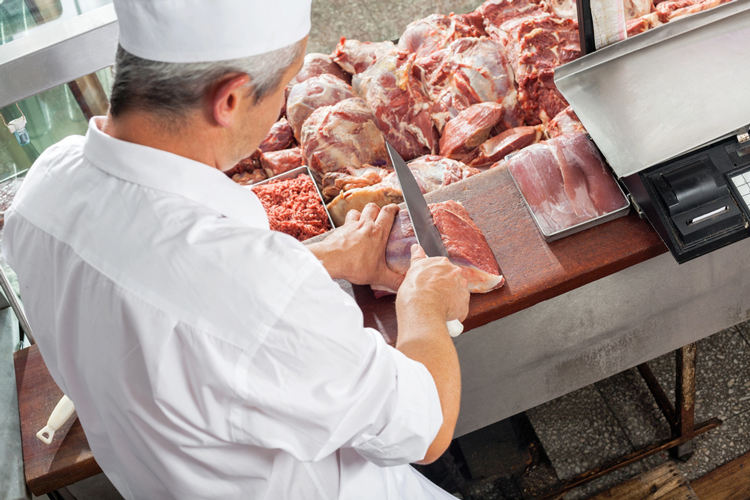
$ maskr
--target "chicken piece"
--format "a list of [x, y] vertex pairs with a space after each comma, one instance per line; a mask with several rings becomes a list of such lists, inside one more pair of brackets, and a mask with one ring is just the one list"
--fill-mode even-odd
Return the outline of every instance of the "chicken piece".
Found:
[[344, 71], [352, 75], [363, 72], [371, 66], [379, 57], [393, 52], [397, 50], [396, 46], [391, 41], [379, 42], [362, 42], [355, 40], [347, 40], [343, 36], [331, 57]]
[[462, 37], [481, 37], [483, 30], [479, 30], [459, 16], [448, 16], [440, 14], [434, 14], [424, 18], [410, 23], [400, 38], [398, 45], [399, 49], [412, 53], [419, 57], [426, 56], [437, 50], [444, 48], [451, 42]]
[[331, 75], [338, 78], [347, 83], [351, 83], [351, 75], [347, 74], [329, 55], [320, 53], [309, 53], [305, 55], [302, 67], [288, 85], [288, 89], [297, 84], [305, 81], [310, 78], [327, 74]]
[[360, 168], [364, 165], [384, 167], [390, 164], [383, 136], [377, 126], [377, 117], [361, 98], [350, 98], [331, 106], [317, 108], [304, 123], [301, 132], [301, 148], [307, 165], [320, 174], [341, 170], [347, 167]]
[[439, 138], [431, 119], [429, 110], [431, 102], [418, 79], [412, 75], [411, 70], [415, 55], [395, 52], [380, 57], [365, 71], [354, 76], [352, 82], [355, 93], [366, 101], [377, 117], [379, 127], [386, 139], [398, 152], [407, 161], [421, 155], [437, 152]]
[[349, 168], [344, 171], [326, 173], [322, 179], [321, 186], [321, 192], [326, 203], [331, 201], [342, 192], [373, 185], [380, 183], [391, 171], [383, 168], [368, 166], [367, 165], [360, 169], [353, 169]]
[[[481, 231], [473, 221], [464, 207], [458, 202], [450, 200], [429, 205], [436, 226], [446, 248], [451, 262], [461, 268], [464, 276], [469, 281], [469, 291], [473, 293], [485, 293], [498, 288], [505, 283], [494, 255]], [[389, 268], [397, 273], [405, 275], [411, 264], [411, 246], [417, 242], [407, 210], [401, 210], [395, 220], [389, 236], [386, 248], [386, 262]], [[378, 289], [395, 293], [394, 290]]]
[[511, 68], [504, 48], [499, 42], [486, 38], [461, 38], [451, 43], [446, 49], [437, 51], [428, 57], [422, 58], [415, 62], [415, 71], [420, 77], [434, 103], [431, 110], [432, 118], [441, 134], [449, 120], [471, 105], [483, 102], [495, 102], [503, 105], [505, 113], [501, 121], [503, 128], [510, 128], [522, 125], [522, 112], [518, 106], [518, 101]]
[[311, 77], [293, 87], [288, 96], [286, 111], [289, 122], [295, 138], [299, 141], [301, 137], [301, 131], [304, 121], [319, 107], [333, 105], [343, 100], [355, 97], [352, 87], [335, 76], [328, 74]]
[[[390, 203], [403, 203], [403, 198], [398, 178], [395, 172], [390, 172], [380, 183], [364, 187], [343, 191], [327, 205], [330, 214], [337, 226], [343, 224], [346, 214], [353, 209], [361, 211], [367, 203], [373, 202], [382, 207]], [[462, 180], [481, 172], [477, 169], [469, 167], [458, 161], [435, 155], [427, 155], [411, 161], [408, 165], [422, 192], [427, 193]]]
[[268, 177], [273, 177], [304, 165], [304, 159], [300, 147], [293, 148], [279, 151], [274, 151], [261, 154], [259, 158], [260, 163]]
[[541, 16], [517, 19], [505, 22], [496, 34], [506, 48], [518, 86], [518, 100], [523, 111], [526, 124], [531, 125], [546, 123], [569, 105], [554, 84], [554, 68], [578, 58], [581, 54], [579, 40], [577, 22], [569, 19], [562, 19], [550, 14]]
[[545, 132], [548, 138], [552, 138], [564, 135], [572, 135], [577, 133], [586, 132], [584, 127], [571, 107], [568, 107], [559, 113], [546, 125]]
[[473, 105], [462, 111], [446, 125], [444, 132], [440, 140], [440, 155], [453, 159], [462, 160], [473, 153], [475, 149], [487, 140], [492, 129], [504, 116], [505, 111], [502, 105], [492, 102], [488, 102]]
[[491, 138], [480, 145], [475, 155], [468, 163], [469, 166], [478, 168], [489, 167], [504, 159], [508, 155], [529, 145], [538, 142], [542, 136], [540, 127], [525, 126], [507, 130], [496, 136]]

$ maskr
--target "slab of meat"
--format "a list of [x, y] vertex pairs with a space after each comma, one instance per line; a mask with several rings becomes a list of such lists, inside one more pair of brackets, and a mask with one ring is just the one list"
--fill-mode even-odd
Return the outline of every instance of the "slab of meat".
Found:
[[286, 108], [286, 114], [295, 137], [300, 141], [301, 135], [301, 129], [304, 122], [317, 108], [324, 106], [331, 106], [343, 100], [355, 97], [352, 87], [341, 79], [329, 74], [311, 77], [293, 87], [288, 96]]
[[509, 129], [496, 136], [491, 138], [480, 145], [474, 157], [468, 162], [469, 166], [480, 168], [490, 167], [497, 162], [504, 159], [508, 155], [540, 140], [542, 134], [539, 126], [526, 126]]
[[370, 165], [383, 167], [390, 164], [383, 135], [378, 128], [376, 116], [363, 100], [358, 98], [350, 98], [331, 106], [326, 106], [316, 109], [303, 124], [301, 134], [301, 141], [302, 152], [308, 166], [320, 174], [340, 170], [347, 167], [360, 168], [364, 165]]
[[329, 74], [338, 78], [350, 84], [351, 76], [342, 70], [340, 66], [336, 63], [333, 60], [329, 55], [320, 53], [309, 53], [305, 55], [303, 65], [297, 75], [292, 79], [288, 85], [289, 88], [312, 77], [319, 76], [325, 74]]
[[364, 71], [372, 65], [378, 57], [391, 53], [397, 50], [396, 46], [391, 41], [379, 42], [362, 42], [355, 40], [348, 40], [343, 36], [331, 57], [343, 70], [352, 75], [360, 73]]
[[475, 149], [487, 140], [493, 127], [503, 118], [505, 111], [502, 105], [494, 102], [486, 102], [472, 105], [462, 111], [446, 125], [440, 141], [440, 155], [453, 159], [462, 160], [473, 153]]
[[294, 179], [272, 180], [267, 183], [252, 188], [263, 206], [267, 213], [271, 230], [283, 232], [292, 236], [301, 241], [305, 240], [323, 233], [330, 229], [330, 221], [311, 178], [305, 174], [301, 174]]
[[478, 29], [471, 23], [472, 19], [467, 17], [466, 21], [462, 16], [448, 16], [440, 14], [435, 14], [413, 22], [408, 25], [399, 40], [398, 47], [402, 50], [413, 53], [418, 57], [426, 56], [437, 50], [445, 48], [450, 42], [463, 37], [481, 37], [484, 31]]
[[241, 185], [251, 185], [262, 181], [267, 179], [268, 177], [264, 170], [260, 168], [256, 168], [258, 169], [244, 171], [232, 175], [232, 180], [237, 183]]
[[571, 107], [567, 107], [553, 118], [545, 127], [545, 132], [548, 138], [552, 138], [564, 135], [571, 135], [583, 132], [587, 132], [584, 127]]
[[[482, 232], [471, 219], [465, 208], [458, 202], [451, 200], [429, 205], [435, 224], [441, 236], [452, 263], [462, 268], [464, 277], [469, 281], [469, 290], [473, 293], [485, 293], [498, 288], [504, 284], [504, 279], [500, 272], [497, 262]], [[410, 266], [411, 246], [417, 241], [407, 210], [401, 210], [395, 219], [386, 248], [386, 261], [389, 268], [400, 274], [406, 274]]]
[[269, 152], [260, 154], [259, 161], [265, 172], [268, 177], [273, 177], [298, 167], [304, 165], [304, 159], [301, 152], [301, 148], [297, 147], [289, 149]]
[[550, 5], [546, 2], [541, 0], [488, 0], [476, 10], [483, 16], [484, 20], [485, 29], [488, 35], [496, 39], [500, 39], [503, 35], [501, 32], [501, 26], [508, 21], [513, 19], [530, 17], [551, 13]]
[[430, 56], [415, 61], [415, 72], [419, 74], [434, 102], [431, 112], [433, 120], [441, 133], [449, 120], [471, 105], [483, 102], [494, 102], [502, 104], [506, 112], [501, 122], [506, 129], [522, 125], [522, 113], [518, 106], [518, 100], [512, 72], [504, 47], [496, 41], [483, 37], [481, 38], [461, 38], [453, 42], [445, 49], [437, 51]]
[[542, 143], [534, 144], [522, 150], [507, 161], [508, 167], [541, 227], [543, 233], [548, 235], [584, 222], [627, 206], [628, 202], [622, 194], [600, 155], [586, 135], [582, 133], [569, 136], [561, 136]]
[[457, 22], [461, 22], [465, 25], [472, 26], [478, 33], [479, 37], [487, 35], [484, 25], [484, 18], [480, 11], [475, 10], [471, 12], [463, 14], [459, 14], [451, 13], [449, 17], [456, 19]]
[[658, 13], [659, 19], [663, 24], [675, 18], [684, 16], [707, 10], [727, 2], [731, 0], [672, 0], [660, 2], [654, 10]]
[[[398, 178], [395, 172], [389, 172], [379, 183], [342, 191], [326, 206], [336, 226], [343, 224], [347, 213], [352, 209], [361, 211], [367, 203], [373, 202], [382, 207], [390, 203], [403, 203], [403, 198]], [[431, 192], [479, 173], [479, 170], [468, 166], [458, 161], [435, 155], [427, 155], [411, 161], [408, 165], [423, 194]]]
[[580, 49], [577, 22], [569, 19], [561, 19], [552, 15], [516, 19], [504, 23], [496, 34], [506, 47], [518, 86], [518, 99], [524, 112], [526, 125], [534, 125], [547, 122], [569, 105], [554, 85], [554, 71], [556, 67], [576, 59], [580, 56]]
[[398, 152], [407, 161], [421, 155], [438, 152], [438, 134], [432, 122], [429, 109], [432, 103], [423, 89], [421, 81], [412, 74], [412, 65], [416, 56], [402, 52], [394, 52], [380, 57], [365, 71], [354, 76], [352, 82], [355, 93], [366, 101], [377, 117], [379, 126], [386, 139]]
[[[237, 174], [245, 172], [250, 172], [262, 168], [258, 160], [260, 155], [265, 152], [281, 150], [289, 147], [294, 141], [294, 136], [290, 125], [286, 119], [283, 117], [273, 125], [266, 136], [252, 155], [242, 160], [231, 169], [225, 172], [228, 176], [233, 177]], [[246, 175], [243, 179], [247, 179]]]

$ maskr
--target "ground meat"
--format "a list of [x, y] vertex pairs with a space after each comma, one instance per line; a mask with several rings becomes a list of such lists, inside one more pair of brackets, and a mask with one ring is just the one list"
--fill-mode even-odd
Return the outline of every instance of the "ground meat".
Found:
[[323, 233], [331, 229], [328, 217], [319, 195], [310, 177], [301, 173], [296, 179], [273, 180], [265, 184], [252, 187], [268, 214], [270, 229], [291, 235], [300, 241], [305, 240]]

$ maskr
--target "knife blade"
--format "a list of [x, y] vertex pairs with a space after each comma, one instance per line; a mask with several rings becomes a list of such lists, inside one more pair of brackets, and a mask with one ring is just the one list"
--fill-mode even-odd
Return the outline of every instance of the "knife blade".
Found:
[[[426, 201], [418, 184], [407, 164], [396, 150], [386, 141], [387, 150], [401, 187], [403, 198], [413, 226], [417, 242], [423, 249], [427, 257], [449, 257], [447, 250], [437, 229]], [[449, 332], [452, 337], [458, 336], [463, 330], [463, 326], [459, 320], [452, 320], [447, 322]]]

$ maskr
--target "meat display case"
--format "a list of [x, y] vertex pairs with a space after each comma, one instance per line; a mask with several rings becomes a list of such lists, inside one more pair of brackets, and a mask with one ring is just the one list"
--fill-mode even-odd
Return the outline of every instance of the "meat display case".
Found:
[[750, 68], [745, 64], [750, 38], [750, 0], [736, 0], [684, 18], [589, 54], [555, 70], [555, 83], [569, 102], [616, 174], [628, 189], [639, 213], [647, 218], [677, 260], [681, 263], [750, 236], [750, 175], [744, 176], [750, 168], [750, 100], [747, 96], [747, 83], [750, 79]]

